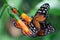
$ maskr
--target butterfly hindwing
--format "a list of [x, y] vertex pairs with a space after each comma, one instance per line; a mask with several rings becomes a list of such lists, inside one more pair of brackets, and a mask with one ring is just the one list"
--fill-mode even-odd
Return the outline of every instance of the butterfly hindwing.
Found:
[[39, 23], [41, 24], [41, 28], [39, 32], [38, 33], [39, 36], [43, 36], [54, 32], [55, 30], [51, 24], [47, 22], [41, 22], [43, 23]]
[[47, 22], [45, 22], [45, 26], [46, 26], [44, 30], [45, 35], [49, 34], [54, 32], [55, 30], [51, 24]]

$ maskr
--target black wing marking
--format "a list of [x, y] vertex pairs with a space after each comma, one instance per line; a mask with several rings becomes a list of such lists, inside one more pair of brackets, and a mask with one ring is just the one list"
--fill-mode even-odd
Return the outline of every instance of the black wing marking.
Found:
[[32, 35], [30, 36], [35, 37], [36, 37], [39, 30], [35, 27], [35, 25], [31, 22], [29, 26], [30, 29], [32, 33]]
[[39, 13], [44, 15], [47, 16], [48, 12], [49, 8], [50, 10], [50, 5], [47, 3], [43, 4], [40, 8], [39, 10], [38, 8], [37, 14], [36, 12], [35, 16]]
[[46, 22], [40, 23], [41, 25], [41, 29], [44, 30], [44, 35], [45, 35], [55, 32], [55, 30], [50, 23]]

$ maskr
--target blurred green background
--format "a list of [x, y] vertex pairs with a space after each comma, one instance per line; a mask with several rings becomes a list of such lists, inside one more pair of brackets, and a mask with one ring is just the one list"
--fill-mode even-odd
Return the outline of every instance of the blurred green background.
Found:
[[[0, 0], [0, 40], [60, 40], [60, 0]], [[39, 7], [43, 4], [45, 3], [49, 3], [50, 4], [50, 8], [48, 16], [48, 20], [53, 26], [53, 28], [54, 26], [56, 31], [53, 33], [49, 34], [45, 36], [33, 38], [32, 37], [28, 37], [22, 34], [23, 33], [18, 34], [20, 35], [15, 37], [15, 36], [12, 35], [15, 34], [14, 32], [12, 33], [10, 33], [9, 28], [11, 28], [6, 25], [10, 24], [12, 23], [8, 22], [9, 18], [8, 9], [6, 5], [5, 7], [6, 1], [7, 1], [9, 5], [12, 5], [16, 7], [17, 9], [21, 10], [26, 13], [26, 14], [30, 16], [34, 16], [34, 15]], [[17, 31], [13, 29], [15, 32], [17, 32]], [[18, 31], [18, 32], [19, 33], [21, 30]], [[13, 5], [13, 4], [14, 4], [15, 5]], [[1, 15], [2, 14], [4, 15]]]

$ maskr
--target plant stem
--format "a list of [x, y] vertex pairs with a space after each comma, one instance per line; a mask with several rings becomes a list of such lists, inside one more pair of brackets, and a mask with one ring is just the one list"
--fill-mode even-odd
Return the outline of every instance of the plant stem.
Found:
[[5, 10], [8, 6], [7, 4], [4, 4], [1, 9], [0, 12], [0, 18], [1, 18]]

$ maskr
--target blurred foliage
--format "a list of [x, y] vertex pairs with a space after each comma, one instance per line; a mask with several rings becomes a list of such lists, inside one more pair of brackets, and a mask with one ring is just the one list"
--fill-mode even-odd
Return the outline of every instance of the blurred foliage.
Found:
[[0, 9], [3, 5], [4, 3], [4, 0], [0, 0]]
[[[20, 10], [21, 8], [23, 12], [27, 13], [36, 6], [38, 3], [42, 1], [43, 0], [23, 0], [22, 5], [21, 3]], [[27, 11], [28, 11], [28, 12], [27, 12]]]
[[[58, 9], [56, 8], [56, 9], [53, 8], [53, 9], [51, 9], [49, 10], [49, 14], [48, 14], [48, 21], [52, 24], [53, 27], [55, 27], [56, 31], [54, 33], [51, 33], [52, 34], [46, 35], [46, 36], [42, 36], [42, 37], [36, 37], [36, 38], [28, 37], [24, 35], [21, 35], [20, 37], [12, 37], [11, 35], [10, 36], [5, 27], [5, 24], [6, 22], [9, 19], [9, 16], [7, 10], [8, 8], [4, 8], [5, 0], [0, 0], [0, 14], [1, 14], [1, 10], [3, 14], [2, 17], [0, 18], [0, 40], [60, 40], [60, 9]], [[19, 0], [14, 0], [12, 1], [12, 0], [7, 0], [7, 2], [10, 2], [16, 4], [16, 8], [17, 8], [28, 14], [29, 16], [34, 16], [37, 10], [37, 8], [35, 8], [36, 5], [44, 0], [22, 0], [22, 1]], [[2, 9], [4, 10], [2, 11]], [[18, 1], [16, 2], [16, 1]], [[59, 0], [60, 1], [60, 0]], [[21, 2], [21, 3], [20, 3]], [[4, 8], [4, 9], [3, 8]]]

